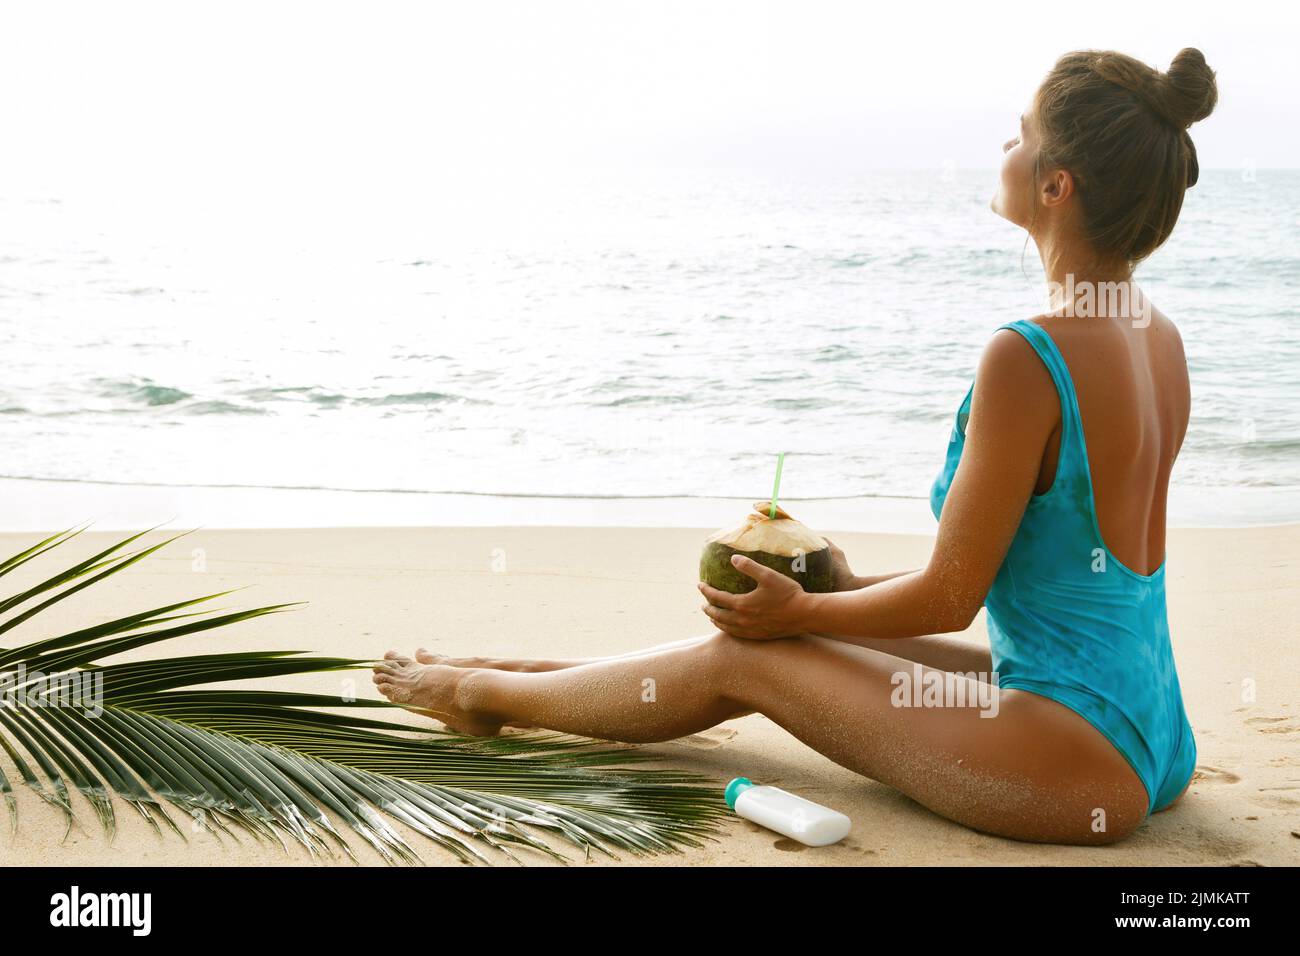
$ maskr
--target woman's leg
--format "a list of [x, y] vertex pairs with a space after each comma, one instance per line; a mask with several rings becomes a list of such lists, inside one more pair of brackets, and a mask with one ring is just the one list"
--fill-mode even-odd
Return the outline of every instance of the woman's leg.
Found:
[[[456, 658], [434, 654], [423, 648], [416, 649], [415, 659], [422, 664], [436, 664], [464, 668], [484, 668], [527, 673], [535, 673], [558, 670], [587, 664], [643, 657], [669, 649], [689, 646], [710, 639], [708, 634], [640, 649], [622, 654], [591, 658], [545, 659], [467, 657]], [[504, 725], [532, 730], [534, 726], [525, 720], [516, 719], [507, 721]], [[741, 709], [724, 719], [739, 718], [752, 715], [754, 711]]]
[[[864, 646], [932, 667], [960, 673], [975, 673], [986, 677], [992, 670], [990, 651], [987, 646], [964, 639], [940, 635], [898, 639], [868, 640]], [[647, 647], [622, 654], [587, 658], [512, 658], [456, 657], [434, 654], [423, 648], [416, 649], [415, 659], [424, 664], [439, 664], [457, 667], [474, 667], [531, 673], [550, 671], [588, 664], [646, 656], [671, 648], [688, 646], [709, 639], [709, 634]], [[507, 721], [508, 726], [527, 729], [533, 726], [521, 720]], [[753, 710], [740, 710], [727, 718], [732, 719], [752, 715]], [[839, 640], [835, 635], [813, 635]]]
[[[988, 674], [992, 671], [991, 656], [987, 644], [945, 635], [935, 635], [909, 638], [868, 640], [862, 645], [903, 659], [954, 672]], [[514, 658], [456, 657], [434, 654], [423, 648], [417, 650], [415, 659], [426, 664], [441, 664], [459, 667], [480, 667], [523, 672], [541, 672], [599, 662], [643, 656], [671, 648], [687, 646], [708, 639], [709, 634], [647, 647], [622, 654], [584, 658]], [[840, 641], [835, 635], [817, 635]]]
[[459, 667], [475, 667], [524, 672], [537, 672], [555, 670], [597, 662], [643, 656], [674, 647], [681, 647], [707, 639], [706, 635], [661, 644], [639, 649], [621, 654], [586, 658], [524, 658], [454, 657], [432, 653], [423, 647], [416, 651], [416, 659], [422, 663], [437, 664]]
[[[888, 639], [867, 639], [855, 638], [846, 642], [910, 661], [917, 662], [927, 666], [956, 673], [976, 673], [982, 681], [992, 673], [991, 653], [987, 643], [946, 635], [929, 635], [908, 638]], [[816, 635], [838, 641], [844, 640], [832, 634]]]
[[1063, 706], [1035, 694], [983, 685], [993, 706], [897, 706], [895, 674], [931, 674], [979, 700], [978, 681], [828, 638], [811, 635], [767, 641], [739, 640], [720, 633], [659, 652], [536, 673], [419, 664], [394, 655], [376, 669], [376, 685], [393, 701], [448, 718], [469, 733], [491, 734], [510, 720], [599, 739], [648, 743], [697, 733], [744, 709], [762, 712], [812, 748], [845, 767], [894, 787], [937, 813], [978, 830], [1024, 840], [1085, 844], [1110, 843], [1133, 831], [1146, 817], [1147, 799], [1142, 784], [1123, 757], [1086, 720]]

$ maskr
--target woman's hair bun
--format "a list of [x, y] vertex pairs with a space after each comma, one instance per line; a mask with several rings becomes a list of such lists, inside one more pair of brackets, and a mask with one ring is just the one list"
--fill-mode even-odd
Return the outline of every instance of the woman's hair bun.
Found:
[[1091, 66], [1097, 75], [1131, 92], [1153, 112], [1168, 123], [1182, 130], [1210, 115], [1217, 101], [1215, 74], [1207, 65], [1201, 52], [1194, 48], [1185, 48], [1176, 55], [1168, 71], [1162, 73], [1131, 57], [1110, 51], [1092, 53]]
[[1184, 48], [1174, 58], [1168, 70], [1161, 79], [1166, 92], [1162, 99], [1166, 118], [1185, 129], [1209, 116], [1216, 106], [1218, 93], [1215, 72], [1209, 68], [1201, 51], [1195, 48]]

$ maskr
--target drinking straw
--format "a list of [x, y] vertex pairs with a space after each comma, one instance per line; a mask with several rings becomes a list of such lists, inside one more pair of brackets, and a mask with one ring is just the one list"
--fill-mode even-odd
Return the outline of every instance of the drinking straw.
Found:
[[778, 459], [770, 506], [769, 519], [776, 519], [777, 501], [782, 471], [784, 456], [784, 452], [778, 454]]

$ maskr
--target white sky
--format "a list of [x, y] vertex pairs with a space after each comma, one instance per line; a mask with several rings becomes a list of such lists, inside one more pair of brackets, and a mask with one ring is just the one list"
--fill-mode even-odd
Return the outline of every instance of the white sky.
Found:
[[1300, 87], [1297, 5], [1280, 3], [1090, 2], [1079, 7], [1033, 3], [966, 5], [950, 9], [928, 2], [601, 2], [313, 3], [262, 2], [42, 3], [0, 5], [0, 195], [202, 190], [216, 196], [262, 190], [395, 190], [450, 166], [472, 171], [512, 165], [722, 165], [876, 167], [992, 167], [1033, 89], [1059, 53], [1088, 46], [1121, 49], [1164, 69], [1179, 47], [1199, 46], [1220, 75], [1219, 112], [1193, 129], [1203, 167], [1296, 167], [1300, 153], [1296, 100]]

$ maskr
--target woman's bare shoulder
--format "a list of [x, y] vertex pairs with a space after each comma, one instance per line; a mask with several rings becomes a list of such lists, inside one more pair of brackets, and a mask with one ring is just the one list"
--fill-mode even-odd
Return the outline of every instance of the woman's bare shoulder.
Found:
[[[1037, 356], [1036, 350], [1027, 337], [1016, 330], [1005, 328], [997, 328], [986, 342], [981, 354], [977, 376], [977, 384], [981, 376], [1001, 382], [1030, 380], [1045, 381], [1051, 385], [1050, 376], [1042, 362]], [[1037, 324], [1039, 317], [1026, 320]], [[1042, 375], [1034, 374], [1041, 369]]]
[[998, 405], [1008, 412], [1007, 418], [1037, 429], [1051, 428], [1059, 417], [1059, 404], [1056, 399], [1057, 391], [1051, 373], [1027, 338], [1015, 330], [1000, 328], [993, 333], [985, 344], [976, 373], [973, 402], [973, 415]]

